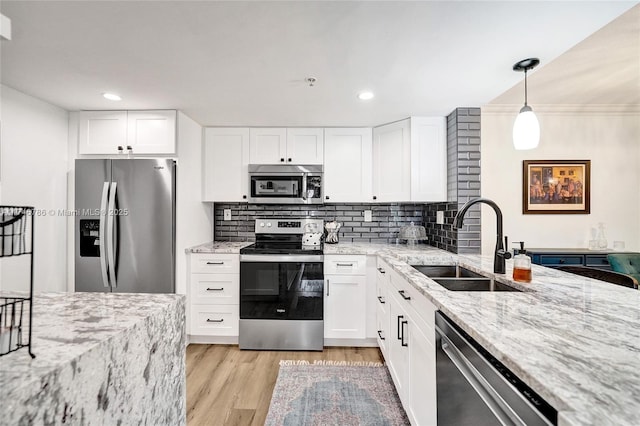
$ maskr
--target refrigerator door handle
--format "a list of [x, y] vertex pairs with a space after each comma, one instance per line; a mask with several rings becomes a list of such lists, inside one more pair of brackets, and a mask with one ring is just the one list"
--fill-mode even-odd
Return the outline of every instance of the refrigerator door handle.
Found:
[[104, 182], [101, 199], [101, 203], [99, 215], [99, 243], [100, 259], [101, 271], [103, 282], [103, 286], [109, 288], [109, 279], [107, 271], [107, 263], [105, 246], [106, 240], [106, 223], [107, 201], [109, 185], [109, 182]]
[[115, 236], [114, 231], [115, 209], [115, 202], [117, 187], [117, 183], [112, 181], [109, 193], [109, 201], [106, 213], [107, 219], [107, 255], [112, 288], [114, 289], [117, 287], [117, 283], [115, 263], [115, 247], [114, 242]]

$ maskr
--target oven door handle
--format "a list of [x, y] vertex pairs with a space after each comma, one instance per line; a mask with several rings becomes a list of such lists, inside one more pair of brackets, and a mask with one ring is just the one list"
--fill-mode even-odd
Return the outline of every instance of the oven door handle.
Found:
[[275, 263], [288, 263], [286, 262], [295, 263], [322, 263], [324, 259], [323, 260], [323, 255], [276, 255], [265, 254], [263, 255], [240, 255], [240, 262], [253, 262], [260, 263], [258, 262]]
[[448, 338], [443, 330], [436, 325], [435, 330], [441, 340], [441, 349], [467, 381], [491, 411], [499, 420], [502, 425], [520, 425], [524, 426], [525, 424], [509, 407], [495, 390], [482, 376], [452, 341]]

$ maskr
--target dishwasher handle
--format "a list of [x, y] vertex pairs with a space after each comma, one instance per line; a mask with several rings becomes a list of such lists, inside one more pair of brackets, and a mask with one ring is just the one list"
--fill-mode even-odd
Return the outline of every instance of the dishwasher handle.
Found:
[[526, 423], [522, 422], [509, 407], [495, 390], [481, 375], [464, 355], [446, 335], [437, 324], [435, 327], [436, 334], [441, 338], [441, 348], [444, 353], [451, 361], [493, 413], [499, 420], [501, 425], [510, 426], [526, 426]]

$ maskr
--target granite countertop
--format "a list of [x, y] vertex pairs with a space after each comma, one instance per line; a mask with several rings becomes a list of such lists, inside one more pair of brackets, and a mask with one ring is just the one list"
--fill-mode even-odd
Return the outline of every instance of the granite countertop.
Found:
[[[506, 275], [493, 274], [493, 256], [453, 255], [446, 252], [404, 253], [391, 248], [377, 252], [396, 272], [406, 279], [441, 310], [558, 410], [558, 425], [640, 425], [640, 400], [636, 397], [640, 391], [640, 326], [640, 291], [536, 265], [532, 265], [533, 282], [526, 284], [511, 281], [513, 260], [507, 260]], [[413, 269], [409, 264], [453, 264], [457, 262], [462, 266], [523, 290], [523, 292], [451, 292]]]
[[252, 244], [254, 242], [237, 242], [215, 241], [210, 241], [196, 246], [185, 249], [186, 254], [187, 253], [239, 253], [240, 249]]
[[184, 314], [185, 295], [171, 294], [148, 294], [86, 293], [42, 293], [33, 295], [33, 321], [32, 350], [36, 357], [32, 360], [25, 347], [0, 358], [0, 401], [9, 401], [12, 395], [21, 387], [39, 386], [38, 384], [46, 375], [57, 374], [58, 370], [72, 364], [81, 356], [102, 345], [106, 345], [116, 336], [140, 326], [150, 317], [156, 315], [164, 315], [168, 312]]
[[[383, 253], [393, 253], [401, 255], [426, 255], [430, 253], [441, 256], [448, 253], [444, 251], [424, 244], [411, 245], [401, 244], [371, 243], [361, 242], [342, 242], [337, 244], [329, 244], [325, 243], [323, 246], [323, 251], [325, 255], [355, 255], [360, 254], [371, 255], [375, 255]], [[454, 258], [456, 255], [451, 254]]]

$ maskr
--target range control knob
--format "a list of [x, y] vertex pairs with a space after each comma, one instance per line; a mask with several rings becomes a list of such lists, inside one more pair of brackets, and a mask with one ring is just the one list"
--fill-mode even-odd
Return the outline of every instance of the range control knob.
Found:
[[260, 222], [260, 227], [264, 227], [265, 226], [264, 222]]
[[271, 222], [268, 222], [267, 225], [267, 227], [271, 227], [272, 226]]

